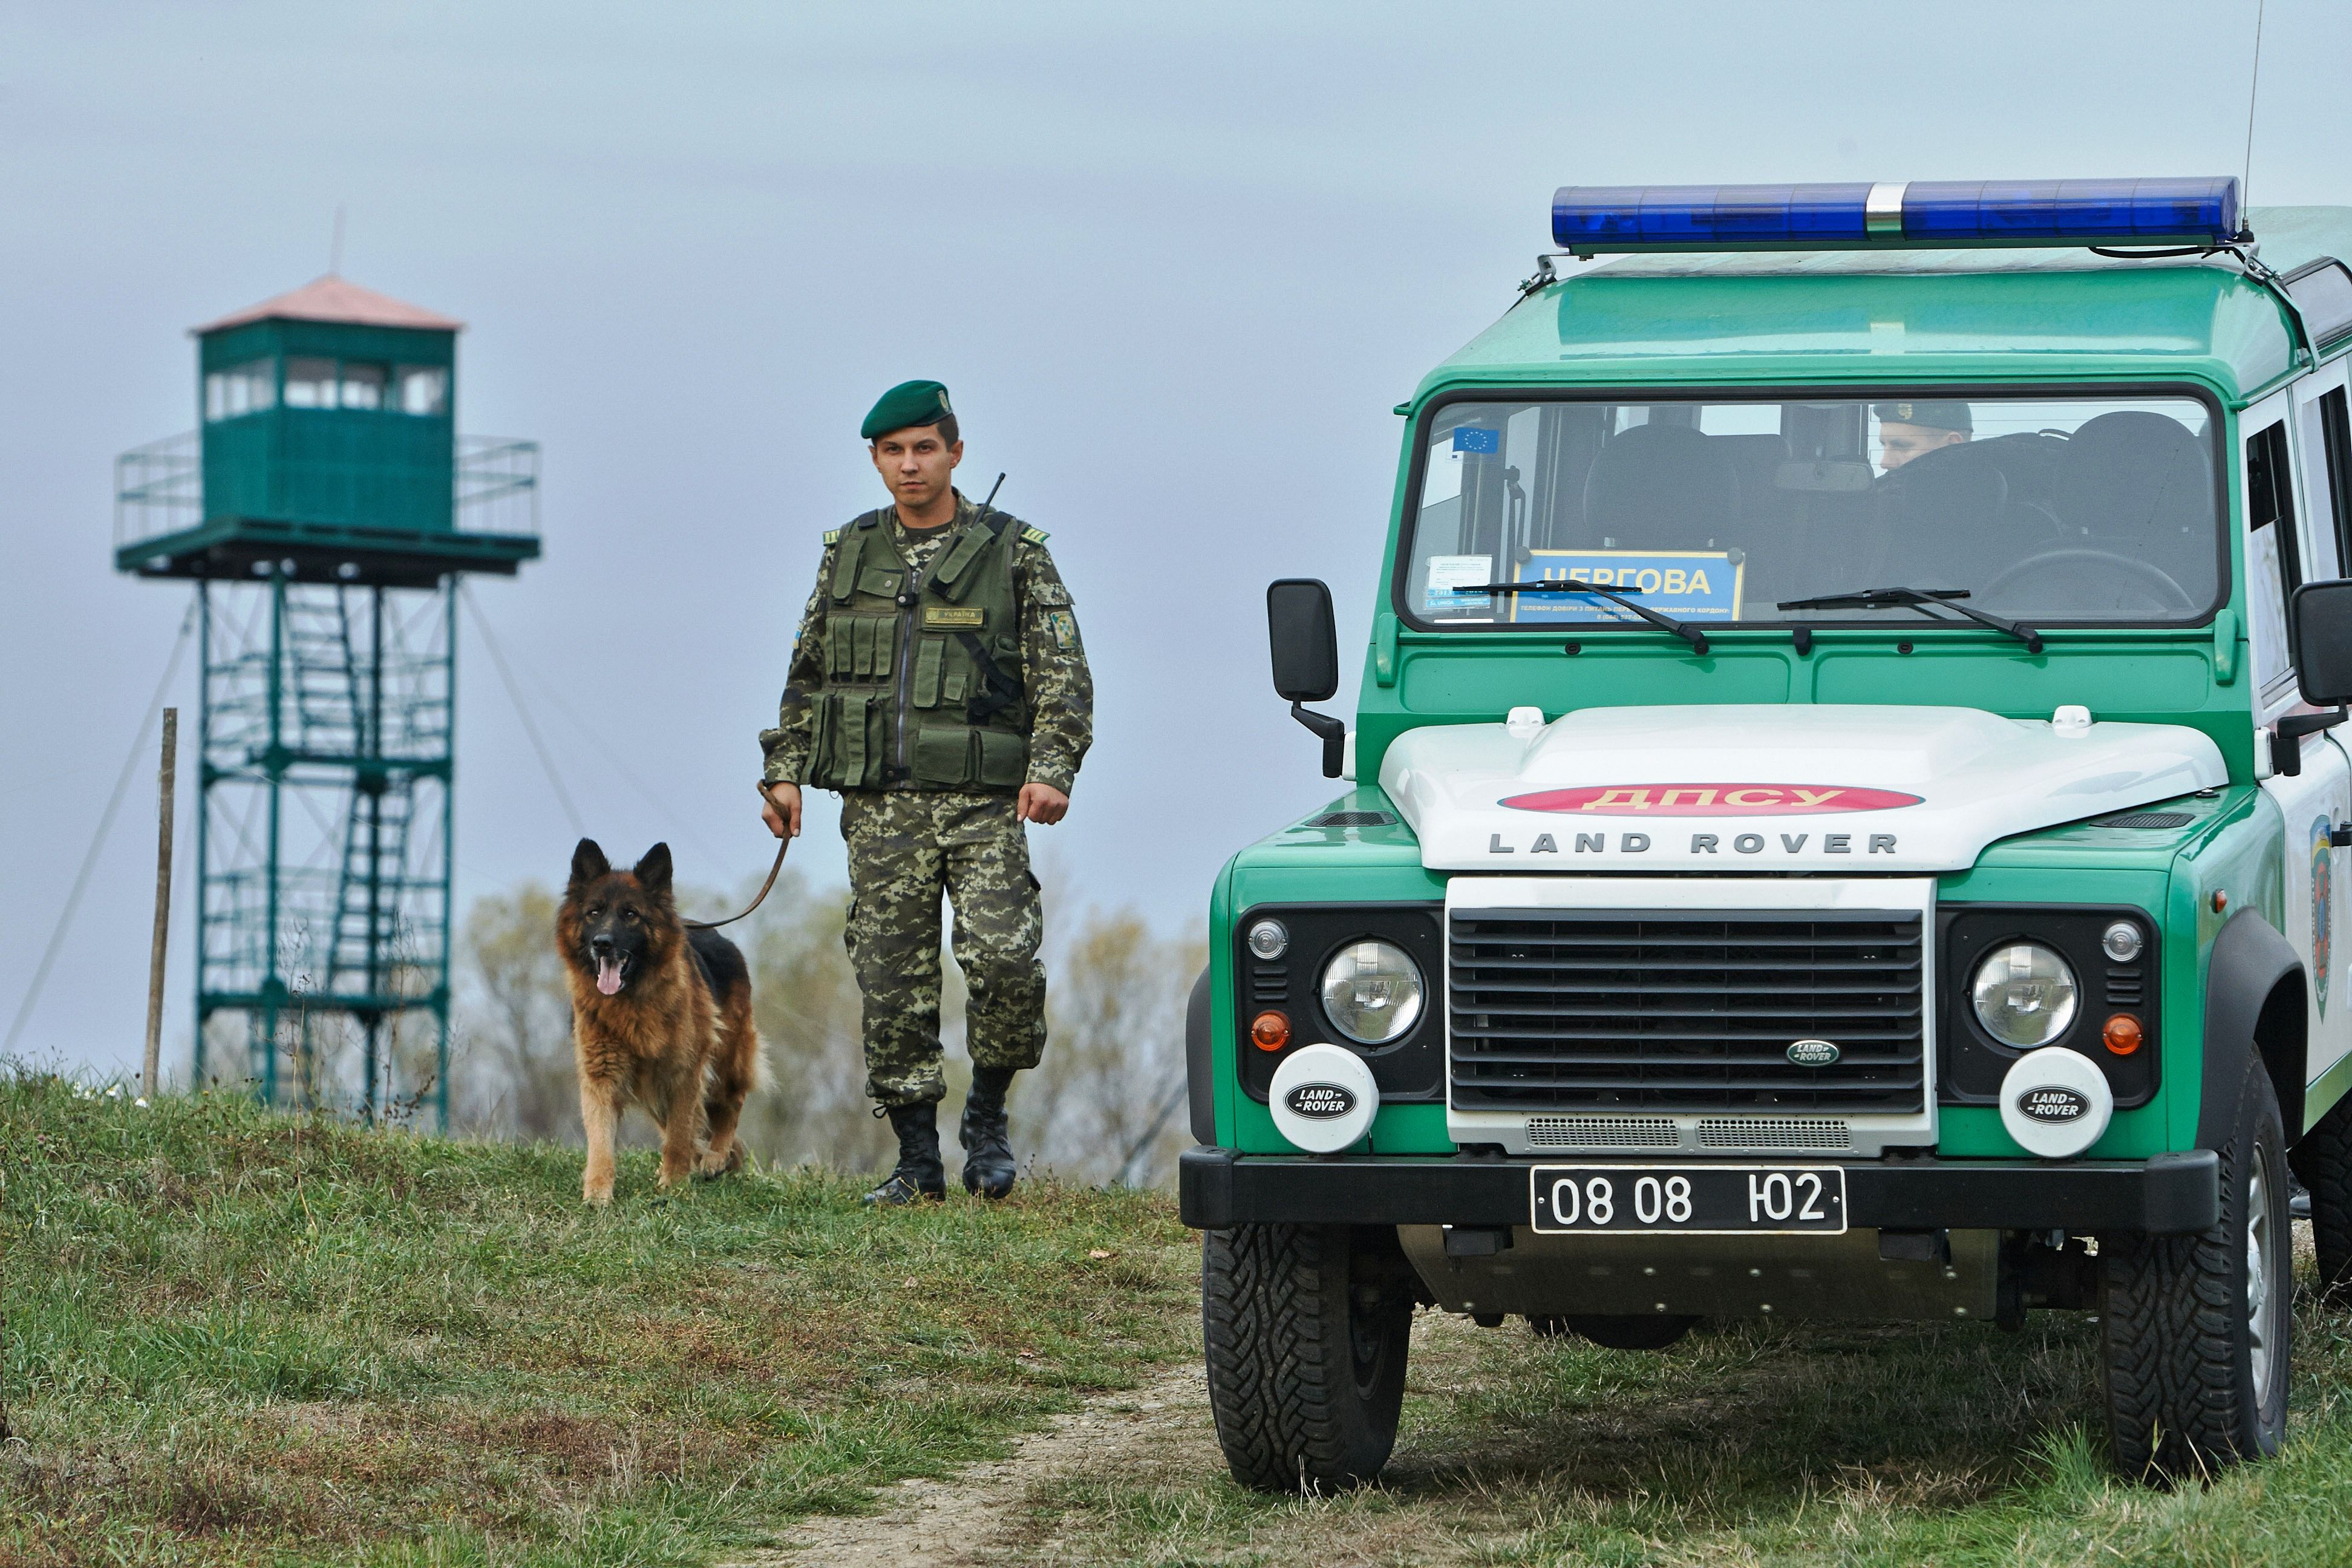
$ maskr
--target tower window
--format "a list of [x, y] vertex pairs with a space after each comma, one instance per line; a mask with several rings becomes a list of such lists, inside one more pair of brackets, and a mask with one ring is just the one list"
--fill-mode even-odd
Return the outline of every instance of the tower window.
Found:
[[341, 367], [341, 385], [340, 406], [349, 409], [379, 409], [383, 407], [388, 377], [387, 368], [380, 363], [344, 362]]
[[395, 406], [403, 413], [414, 416], [438, 416], [446, 413], [448, 374], [445, 367], [402, 365], [395, 370], [398, 395]]
[[335, 397], [337, 364], [334, 360], [319, 358], [291, 358], [287, 361], [284, 397], [286, 406], [302, 408], [331, 408], [337, 404]]
[[264, 358], [208, 374], [205, 379], [205, 418], [209, 424], [270, 408], [275, 403], [275, 367], [272, 362]]

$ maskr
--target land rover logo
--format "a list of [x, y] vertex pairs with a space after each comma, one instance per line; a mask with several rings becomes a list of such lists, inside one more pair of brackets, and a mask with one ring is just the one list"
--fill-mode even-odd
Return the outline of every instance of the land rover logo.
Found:
[[2024, 1089], [2016, 1100], [2017, 1110], [2024, 1116], [2034, 1121], [2048, 1123], [2068, 1123], [2081, 1119], [2091, 1109], [2088, 1098], [2077, 1090], [2061, 1087], [2039, 1087]]
[[1356, 1108], [1357, 1098], [1349, 1089], [1335, 1084], [1310, 1082], [1295, 1085], [1285, 1097], [1285, 1104], [1295, 1114], [1313, 1120], [1331, 1120], [1345, 1116]]
[[1818, 1039], [1802, 1039], [1789, 1045], [1785, 1054], [1791, 1064], [1808, 1068], [1830, 1066], [1841, 1060], [1842, 1049], [1832, 1042]]

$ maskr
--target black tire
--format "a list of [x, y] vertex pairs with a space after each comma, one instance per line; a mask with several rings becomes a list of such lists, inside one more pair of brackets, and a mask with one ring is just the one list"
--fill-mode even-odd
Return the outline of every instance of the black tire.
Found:
[[[2284, 1136], [2273, 1089], [2259, 1059], [2250, 1065], [2230, 1139], [2220, 1152], [2221, 1215], [2218, 1226], [2193, 1236], [2112, 1234], [2100, 1237], [2101, 1298], [2109, 1426], [2116, 1463], [2127, 1477], [2177, 1480], [2209, 1474], [2231, 1462], [2273, 1456], [2283, 1439], [2288, 1394], [2293, 1265]], [[2249, 1267], [2258, 1243], [2262, 1268]]]
[[1548, 1337], [1570, 1331], [1603, 1347], [1623, 1351], [1652, 1351], [1666, 1349], [1680, 1341], [1701, 1321], [1696, 1316], [1674, 1314], [1637, 1315], [1567, 1314], [1543, 1318], [1530, 1318], [1530, 1327], [1538, 1334]]
[[1202, 1310], [1208, 1385], [1218, 1440], [1235, 1480], [1268, 1493], [1345, 1489], [1376, 1479], [1392, 1449], [1397, 1433], [1415, 1291], [1409, 1268], [1391, 1232], [1338, 1226], [1249, 1225], [1203, 1232]]
[[2352, 1301], [2352, 1095], [2338, 1101], [2297, 1143], [2288, 1156], [2290, 1166], [2310, 1194], [2310, 1215], [2317, 1259], [2317, 1294], [2325, 1304], [2339, 1307]]

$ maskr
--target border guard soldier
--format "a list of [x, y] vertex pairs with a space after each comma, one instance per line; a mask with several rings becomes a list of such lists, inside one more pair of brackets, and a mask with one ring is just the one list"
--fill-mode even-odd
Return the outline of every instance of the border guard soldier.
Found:
[[762, 732], [764, 821], [779, 838], [801, 832], [803, 786], [838, 790], [853, 891], [845, 940], [861, 990], [868, 1091], [898, 1136], [898, 1164], [865, 1201], [893, 1205], [945, 1195], [936, 1113], [945, 1091], [940, 1029], [941, 894], [953, 907], [952, 952], [967, 981], [972, 1082], [960, 1126], [967, 1190], [1002, 1198], [1015, 1182], [1005, 1097], [1015, 1071], [1037, 1065], [1046, 1033], [1039, 886], [1029, 867], [1024, 825], [1058, 823], [1091, 737], [1092, 686], [1069, 595], [1045, 548], [1045, 533], [957, 491], [951, 479], [964, 449], [946, 388], [933, 381], [909, 381], [884, 393], [860, 428], [893, 501], [826, 535], [820, 574], [799, 628], [776, 727]]

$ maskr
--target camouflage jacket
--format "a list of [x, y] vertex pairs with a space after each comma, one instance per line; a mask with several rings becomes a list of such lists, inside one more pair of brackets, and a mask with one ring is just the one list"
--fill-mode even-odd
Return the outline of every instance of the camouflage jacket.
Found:
[[[1023, 680], [1030, 720], [1028, 779], [1068, 793], [1092, 738], [1093, 688], [1069, 594], [1045, 546], [1043, 531], [1022, 527], [1013, 544], [1012, 567], [1021, 629]], [[814, 727], [814, 697], [824, 684], [822, 651], [835, 555], [842, 530], [828, 534], [818, 576], [799, 626], [776, 725], [759, 736], [764, 757], [763, 781], [803, 783], [807, 777]], [[895, 507], [884, 508], [882, 521], [893, 548], [915, 568], [927, 567], [948, 541], [977, 516], [979, 508], [959, 491], [955, 521], [932, 531], [909, 530], [899, 521]]]

